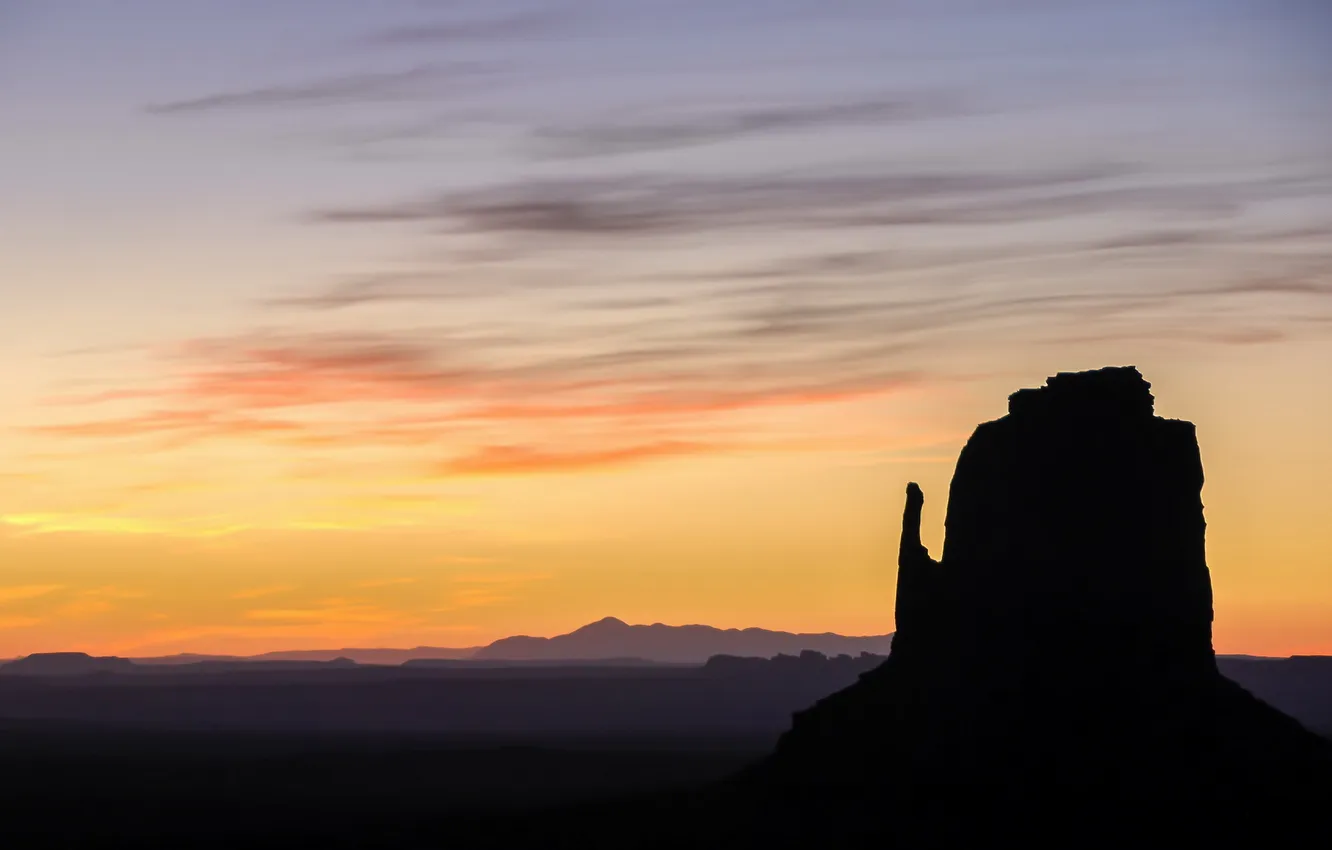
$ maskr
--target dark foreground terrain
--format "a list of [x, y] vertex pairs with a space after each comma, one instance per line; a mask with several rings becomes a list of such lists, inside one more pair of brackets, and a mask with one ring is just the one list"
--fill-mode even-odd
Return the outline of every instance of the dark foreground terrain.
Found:
[[565, 846], [557, 834], [624, 847], [660, 838], [667, 823], [628, 835], [613, 824], [642, 818], [642, 805], [679, 825], [676, 795], [731, 776], [770, 750], [794, 711], [843, 686], [884, 660], [874, 656], [833, 658], [810, 655], [769, 660], [721, 658], [706, 666], [432, 666], [384, 667], [333, 665], [177, 668], [56, 676], [0, 675], [0, 767], [6, 776], [0, 810], [7, 846], [332, 847]]
[[[580, 817], [579, 805], [658, 799], [663, 793], [703, 785], [735, 772], [773, 746], [771, 738], [689, 738], [609, 736], [598, 738], [447, 736], [335, 733], [316, 735], [248, 733], [144, 732], [89, 728], [61, 728], [12, 725], [0, 734], [0, 756], [7, 776], [2, 811], [6, 846], [264, 846], [480, 846], [546, 829], [551, 819]], [[564, 809], [569, 815], [546, 814]]]
[[[1272, 846], [1308, 846], [1322, 809], [1297, 802], [1278, 811], [1268, 805], [1236, 811], [1213, 805], [1078, 799], [1057, 800], [1023, 808], [945, 788], [907, 800], [806, 800], [802, 806], [763, 807], [719, 797], [710, 789], [771, 751], [772, 737], [566, 736], [466, 737], [342, 733], [310, 734], [155, 732], [12, 723], [0, 731], [0, 762], [7, 777], [0, 809], [5, 847], [260, 848], [547, 848], [769, 848], [790, 846], [814, 824], [827, 824], [829, 846], [971, 846], [978, 835], [1025, 837], [1030, 846], [1102, 846], [1095, 840], [1117, 833], [1139, 847], [1165, 846], [1169, 836], [1213, 839], [1256, 828]], [[839, 836], [837, 823], [863, 817], [866, 811], [882, 815], [872, 835]], [[1091, 818], [1096, 832], [1068, 845], [1064, 816]]]
[[[307, 733], [407, 733], [434, 738], [605, 739], [734, 740], [773, 739], [788, 728], [793, 714], [852, 684], [886, 660], [874, 655], [828, 657], [811, 653], [765, 659], [716, 656], [705, 665], [587, 665], [490, 666], [470, 663], [391, 666], [292, 663], [127, 667], [124, 671], [73, 675], [17, 675], [0, 670], [0, 724], [31, 723], [160, 731]], [[1219, 672], [1314, 731], [1332, 734], [1332, 657], [1310, 656], [1289, 658], [1220, 657]]]
[[[740, 771], [769, 753], [794, 712], [852, 683], [884, 660], [878, 657], [827, 659], [810, 656], [771, 660], [719, 658], [706, 667], [318, 668], [197, 669], [58, 677], [0, 676], [0, 768], [5, 776], [0, 808], [6, 847], [311, 847], [783, 846], [781, 836], [755, 836], [738, 803], [704, 808], [694, 792]], [[1222, 659], [1221, 669], [1248, 689], [1318, 730], [1332, 730], [1332, 659]], [[922, 817], [932, 831], [971, 822], [946, 816], [936, 823], [920, 814], [932, 801], [918, 801], [883, 824], [919, 836]], [[731, 837], [718, 811], [736, 816]]]

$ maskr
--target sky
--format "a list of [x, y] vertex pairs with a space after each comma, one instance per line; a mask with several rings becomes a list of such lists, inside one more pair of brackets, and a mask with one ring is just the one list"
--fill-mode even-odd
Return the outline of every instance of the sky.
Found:
[[1332, 651], [1332, 68], [1332, 14], [1320, 0], [480, 0], [0, 0], [0, 357], [0, 658], [60, 649], [126, 655], [364, 646], [474, 646], [510, 634], [556, 634], [600, 618], [873, 635], [891, 631], [896, 544], [906, 481], [925, 489], [925, 542], [938, 556], [951, 467], [975, 424], [1004, 415], [1008, 393], [1060, 371], [1136, 364], [1152, 384], [1159, 414], [1198, 423], [1219, 652], [1283, 655]]

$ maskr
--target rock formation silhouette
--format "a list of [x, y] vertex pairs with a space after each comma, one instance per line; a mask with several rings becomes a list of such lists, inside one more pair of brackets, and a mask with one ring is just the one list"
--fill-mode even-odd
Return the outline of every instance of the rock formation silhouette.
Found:
[[747, 787], [844, 798], [891, 789], [893, 799], [963, 788], [1002, 798], [1041, 799], [1064, 797], [1207, 799], [1328, 792], [1332, 778], [1332, 746], [1220, 674], [1212, 646], [1212, 593], [1205, 553], [1201, 458], [1193, 423], [1156, 417], [1150, 386], [1133, 366], [1057, 374], [1042, 387], [1013, 393], [1007, 416], [978, 426], [959, 457], [949, 496], [943, 554], [936, 562], [920, 541], [922, 489], [908, 484], [900, 547], [894, 643], [888, 660], [854, 684], [798, 714], [773, 754], [740, 780]]

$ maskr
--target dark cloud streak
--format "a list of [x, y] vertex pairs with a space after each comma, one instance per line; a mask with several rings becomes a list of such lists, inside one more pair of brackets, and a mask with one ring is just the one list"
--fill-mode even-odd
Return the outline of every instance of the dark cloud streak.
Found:
[[540, 156], [572, 158], [597, 157], [665, 150], [716, 143], [763, 134], [891, 122], [916, 121], [967, 114], [966, 104], [957, 96], [923, 95], [915, 97], [893, 97], [842, 103], [791, 105], [748, 109], [720, 114], [706, 114], [676, 119], [569, 127], [546, 127], [537, 129], [532, 136], [533, 147]]
[[501, 17], [454, 21], [435, 21], [395, 27], [378, 32], [364, 39], [364, 44], [399, 47], [425, 45], [453, 45], [501, 40], [532, 35], [539, 35], [558, 29], [568, 16], [567, 12], [555, 9], [538, 9]]
[[339, 105], [408, 100], [438, 94], [442, 85], [465, 79], [475, 79], [484, 74], [485, 68], [479, 65], [461, 63], [448, 66], [425, 66], [400, 71], [352, 74], [301, 83], [268, 86], [245, 90], [226, 92], [150, 105], [146, 109], [149, 113], [164, 115], [230, 110]]
[[[379, 206], [330, 209], [314, 212], [313, 220], [330, 223], [400, 223], [440, 221], [461, 232], [498, 233], [543, 233], [563, 235], [659, 235], [731, 227], [774, 226], [845, 226], [857, 224], [932, 223], [952, 216], [995, 215], [1006, 209], [1055, 201], [1010, 200], [998, 203], [978, 199], [1101, 181], [1132, 173], [1132, 169], [1116, 165], [1097, 165], [1028, 172], [950, 172], [903, 174], [779, 175], [749, 178], [613, 177], [557, 181], [528, 181], [445, 195], [436, 199]], [[937, 212], [903, 205], [944, 204]]]

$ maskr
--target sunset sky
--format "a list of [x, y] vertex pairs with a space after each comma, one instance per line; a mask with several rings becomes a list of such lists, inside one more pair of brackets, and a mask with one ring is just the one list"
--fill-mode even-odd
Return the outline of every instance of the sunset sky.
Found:
[[0, 658], [56, 649], [127, 655], [363, 646], [471, 646], [510, 634], [556, 634], [599, 618], [864, 634], [891, 632], [896, 543], [906, 481], [923, 485], [927, 545], [938, 556], [951, 466], [974, 425], [1005, 413], [1007, 394], [1060, 371], [1135, 364], [1153, 384], [1158, 413], [1198, 423], [1220, 652], [1332, 654], [1332, 58], [1332, 13], [1321, 0], [174, 0], [0, 0], [0, 355]]

